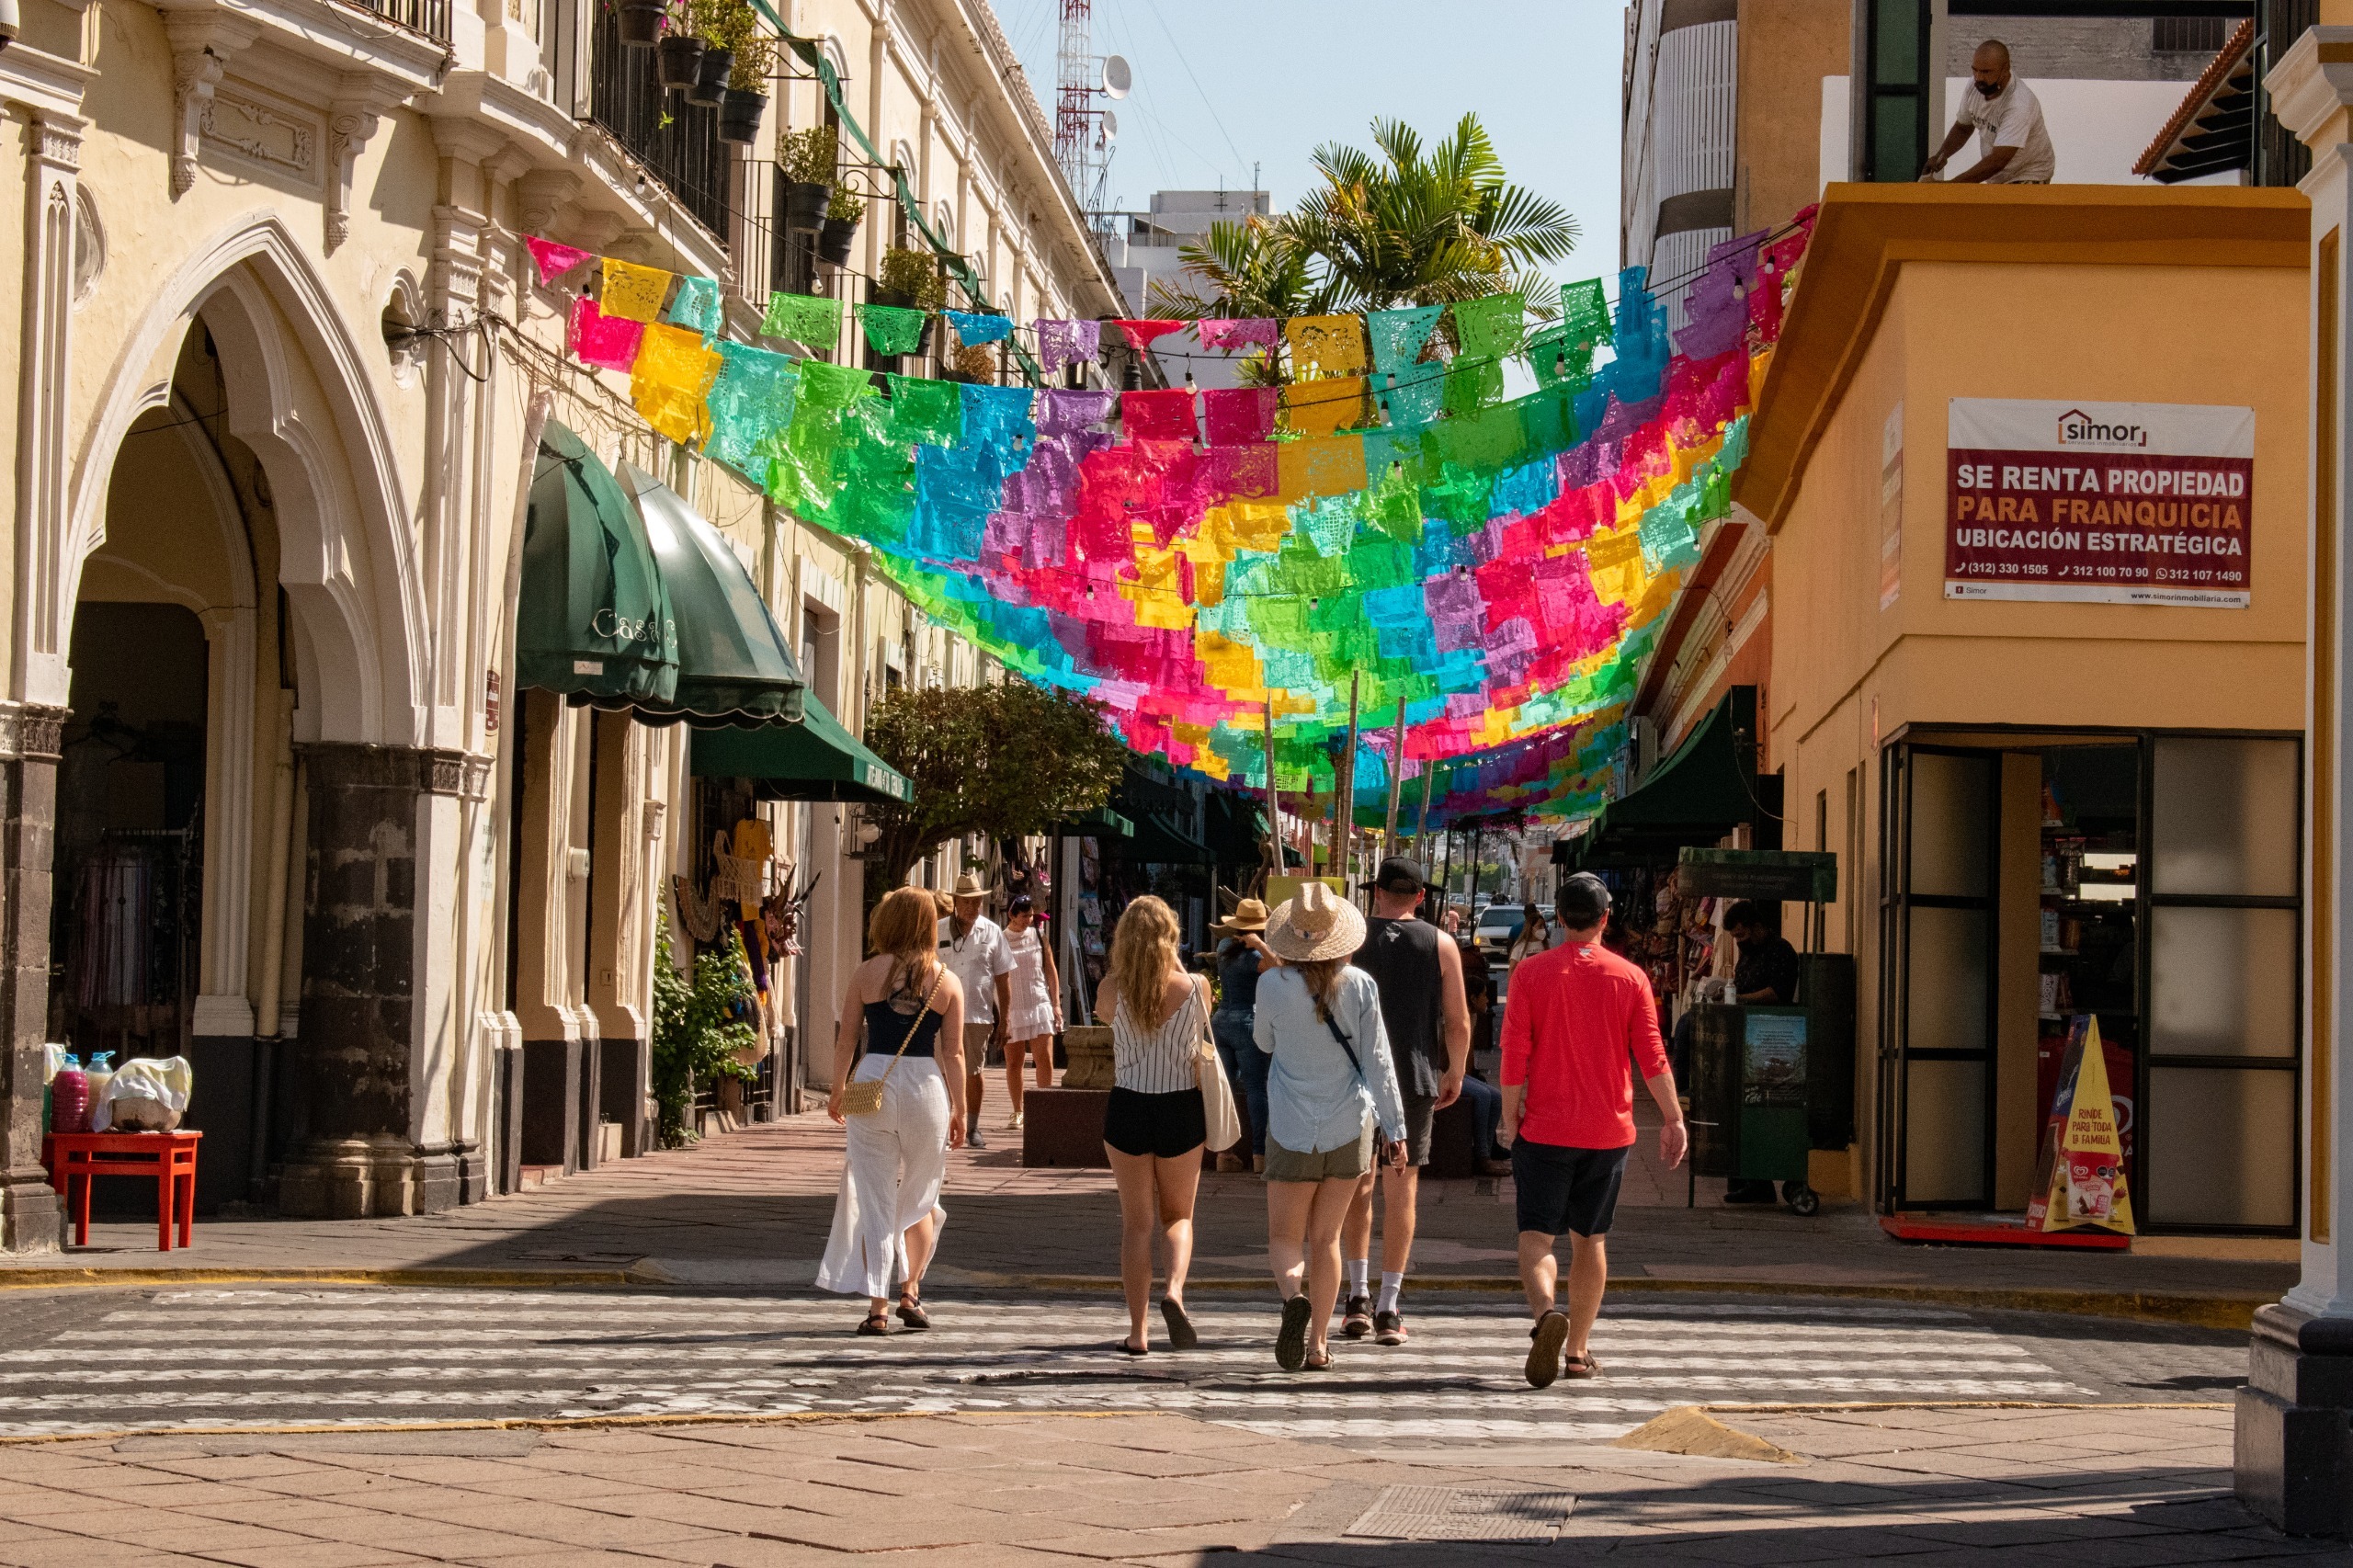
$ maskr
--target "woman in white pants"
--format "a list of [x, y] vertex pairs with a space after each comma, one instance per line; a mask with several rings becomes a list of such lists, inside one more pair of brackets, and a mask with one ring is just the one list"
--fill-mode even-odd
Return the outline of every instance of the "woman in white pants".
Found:
[[[937, 915], [932, 898], [920, 889], [902, 888], [884, 897], [870, 921], [869, 940], [876, 954], [855, 970], [840, 1012], [829, 1117], [848, 1126], [847, 1159], [829, 1241], [816, 1280], [820, 1289], [869, 1297], [870, 1310], [858, 1334], [888, 1335], [891, 1284], [899, 1278], [897, 1315], [909, 1329], [928, 1329], [919, 1287], [946, 1217], [938, 1205], [948, 1150], [963, 1143], [961, 1040], [965, 1004], [960, 982], [938, 961]], [[843, 1087], [853, 1080], [884, 1082], [880, 1110], [849, 1119], [842, 1111]]]

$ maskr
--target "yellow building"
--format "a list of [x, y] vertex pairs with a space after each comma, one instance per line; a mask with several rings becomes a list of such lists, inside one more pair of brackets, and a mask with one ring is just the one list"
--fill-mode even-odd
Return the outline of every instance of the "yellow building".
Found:
[[2291, 189], [1832, 186], [1766, 380], [1736, 498], [1770, 530], [1777, 601], [1763, 749], [1784, 780], [1785, 846], [1837, 853], [1841, 887], [1824, 937], [1855, 957], [1859, 986], [1855, 1189], [1885, 1212], [2024, 1209], [2069, 1017], [2097, 1016], [2117, 1094], [2134, 1107], [2127, 1173], [2143, 1228], [2290, 1233], [2296, 1226], [2302, 852], [2298, 824], [2304, 722], [2307, 200]]

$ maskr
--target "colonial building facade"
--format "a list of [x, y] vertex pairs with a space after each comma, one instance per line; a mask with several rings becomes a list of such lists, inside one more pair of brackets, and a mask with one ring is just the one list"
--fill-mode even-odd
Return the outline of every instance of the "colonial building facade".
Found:
[[[659, 440], [631, 414], [625, 381], [566, 361], [564, 297], [540, 287], [521, 241], [532, 233], [722, 283], [733, 335], [748, 336], [773, 286], [861, 294], [886, 243], [927, 244], [879, 199], [847, 269], [793, 257], [772, 221], [779, 131], [844, 119], [903, 158], [914, 199], [1016, 316], [1120, 313], [1027, 86], [981, 0], [861, 0], [786, 6], [779, 18], [860, 80], [834, 103], [788, 53], [756, 143], [719, 142], [710, 110], [666, 109], [643, 52], [620, 47], [608, 9], [582, 0], [385, 0], [370, 8], [328, 0], [22, 0], [22, 36], [0, 51], [0, 103], [13, 122], [0, 161], [23, 203], [22, 244], [0, 247], [0, 306], [20, 327], [14, 374], [0, 377], [9, 648], [0, 744], [0, 998], [8, 1029], [0, 1061], [0, 1249], [56, 1246], [58, 1205], [40, 1167], [44, 1046], [191, 1058], [203, 1204], [256, 1201], [298, 1215], [404, 1214], [473, 1201], [512, 1185], [523, 1164], [573, 1167], [645, 1147], [645, 1048], [655, 926], [712, 825], [692, 808], [688, 734], [515, 688], [512, 666], [519, 540], [538, 453], [535, 415], [574, 433], [602, 463], [658, 475], [722, 531], [807, 668], [811, 692], [855, 733], [872, 693], [926, 660], [958, 679], [983, 678], [980, 659], [919, 622], [859, 548], [797, 522], [734, 474]], [[771, 976], [778, 1040], [826, 1035], [840, 970], [857, 958], [859, 869], [846, 807], [753, 806], [801, 881], [826, 873], [806, 917], [811, 963]]]

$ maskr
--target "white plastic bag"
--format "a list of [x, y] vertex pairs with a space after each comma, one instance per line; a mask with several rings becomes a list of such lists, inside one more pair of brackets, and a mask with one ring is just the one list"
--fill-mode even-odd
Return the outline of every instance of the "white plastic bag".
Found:
[[178, 1127], [192, 1088], [192, 1073], [187, 1059], [176, 1056], [167, 1059], [132, 1058], [117, 1069], [102, 1097], [92, 1105], [89, 1123], [93, 1131], [169, 1131]]

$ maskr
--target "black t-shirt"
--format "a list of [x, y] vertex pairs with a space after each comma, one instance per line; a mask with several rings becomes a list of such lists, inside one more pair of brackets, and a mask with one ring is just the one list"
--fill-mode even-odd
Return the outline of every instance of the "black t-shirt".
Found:
[[1740, 946], [1734, 979], [1735, 991], [1745, 998], [1756, 992], [1770, 989], [1774, 994], [1768, 1005], [1791, 1005], [1796, 995], [1800, 971], [1799, 958], [1791, 944], [1777, 934]]
[[1406, 1094], [1427, 1096], [1438, 1092], [1446, 1058], [1441, 1028], [1439, 942], [1446, 939], [1435, 926], [1410, 917], [1401, 920], [1368, 918], [1365, 939], [1351, 962], [1372, 975], [1378, 985], [1383, 1020], [1401, 1086]]

